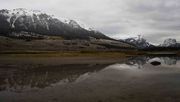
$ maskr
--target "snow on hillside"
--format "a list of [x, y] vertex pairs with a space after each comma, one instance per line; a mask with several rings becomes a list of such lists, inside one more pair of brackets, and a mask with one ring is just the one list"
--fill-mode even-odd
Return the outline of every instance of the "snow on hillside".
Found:
[[[15, 28], [15, 25], [14, 25], [17, 20], [18, 19], [23, 16], [27, 16], [31, 17], [33, 23], [34, 21], [35, 23], [34, 16], [36, 16], [39, 21], [41, 21], [40, 16], [40, 15], [45, 14], [45, 15], [47, 14], [38, 10], [30, 10], [23, 8], [17, 8], [19, 9], [7, 10], [5, 9], [0, 11], [0, 14], [2, 14], [7, 17], [7, 20], [10, 24], [11, 22], [11, 27], [14, 28]], [[82, 24], [77, 24], [79, 23], [74, 20], [69, 19], [65, 18], [58, 18], [60, 21], [64, 23], [69, 25], [70, 26], [74, 28], [80, 29], [81, 28], [85, 29], [89, 31], [95, 31], [86, 25], [81, 23]], [[47, 18], [48, 20], [54, 18], [56, 18], [52, 15], [48, 15]], [[47, 25], [47, 21], [45, 24]], [[48, 30], [48, 25], [47, 28]]]
[[124, 41], [128, 43], [134, 44], [135, 45], [139, 48], [147, 48], [152, 46], [152, 44], [150, 44], [150, 43], [146, 41], [147, 40], [140, 36], [136, 37], [134, 37], [125, 39]]

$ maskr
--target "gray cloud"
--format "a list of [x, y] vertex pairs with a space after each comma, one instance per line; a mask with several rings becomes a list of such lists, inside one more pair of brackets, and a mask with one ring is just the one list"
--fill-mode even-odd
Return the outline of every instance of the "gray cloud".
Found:
[[180, 32], [180, 13], [179, 15], [180, 9], [180, 0], [0, 0], [1, 3], [0, 6], [1, 9], [5, 8], [8, 9], [19, 8], [36, 9], [41, 10], [50, 14], [52, 14], [60, 18], [65, 18], [74, 19], [89, 26], [99, 30], [109, 36], [120, 39], [141, 34], [149, 41], [156, 43], [161, 43], [164, 39], [169, 37], [173, 38], [177, 38], [177, 40], [180, 40], [179, 34]]

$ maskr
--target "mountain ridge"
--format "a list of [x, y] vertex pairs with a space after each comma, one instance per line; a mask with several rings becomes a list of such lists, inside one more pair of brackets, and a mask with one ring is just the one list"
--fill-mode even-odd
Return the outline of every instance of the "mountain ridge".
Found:
[[120, 39], [120, 41], [124, 41], [125, 42], [133, 45], [140, 49], [151, 48], [149, 47], [153, 47], [156, 45], [150, 44], [150, 43], [146, 41], [147, 40], [140, 36], [136, 37], [132, 37], [125, 39]]
[[89, 39], [89, 37], [108, 39], [112, 39], [98, 31], [87, 29], [80, 26], [76, 21], [72, 20], [67, 20], [63, 21], [59, 19], [47, 14], [37, 10], [29, 10], [21, 8], [17, 9], [10, 10], [4, 9], [0, 10], [0, 21], [2, 22], [0, 25], [0, 33], [6, 36], [11, 35], [12, 32], [20, 32], [22, 31], [32, 33], [36, 33], [42, 35], [46, 35], [61, 36], [65, 38], [66, 39]]
[[180, 47], [180, 43], [178, 43], [176, 39], [170, 38], [166, 39], [165, 39], [163, 43], [159, 45], [162, 47]]
[[176, 39], [172, 38], [168, 38], [164, 40], [161, 44], [157, 45], [152, 44], [146, 40], [147, 39], [140, 37], [142, 36], [137, 36], [139, 37], [132, 37], [124, 39], [120, 39], [120, 41], [124, 41], [123, 42], [131, 44], [135, 46], [139, 49], [152, 49], [167, 48], [180, 48], [180, 44]]
[[40, 11], [34, 10], [29, 10], [20, 8], [18, 9], [8, 10], [6, 9], [0, 10], [0, 22], [0, 50], [4, 51], [29, 50], [33, 50], [37, 51], [42, 50], [48, 51], [46, 50], [71, 51], [84, 51], [82, 50], [91, 51], [100, 51], [129, 50], [133, 49], [132, 50], [136, 49], [133, 45], [113, 39], [96, 30], [83, 28], [80, 24], [74, 20], [69, 20], [67, 19], [63, 20], [59, 19], [47, 14]]

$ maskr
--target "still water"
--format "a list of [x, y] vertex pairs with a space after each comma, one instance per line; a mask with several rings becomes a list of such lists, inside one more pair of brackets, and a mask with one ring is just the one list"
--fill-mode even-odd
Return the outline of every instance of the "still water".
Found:
[[0, 64], [0, 102], [180, 102], [180, 57], [172, 56], [168, 57], [144, 56], [140, 56], [138, 57], [130, 57], [122, 62], [103, 64], [66, 64], [50, 66], [36, 65], [27, 64], [23, 65], [19, 64]]

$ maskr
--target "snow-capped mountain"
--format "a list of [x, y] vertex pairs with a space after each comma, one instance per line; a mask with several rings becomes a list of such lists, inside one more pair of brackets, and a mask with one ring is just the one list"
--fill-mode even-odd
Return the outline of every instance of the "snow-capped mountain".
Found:
[[68, 23], [71, 27], [79, 29], [77, 28], [81, 28], [81, 27], [76, 21], [72, 20], [71, 19]]
[[155, 46], [146, 41], [146, 39], [145, 39], [140, 36], [137, 37], [129, 38], [123, 40], [124, 42], [135, 45], [136, 46], [141, 49], [146, 48], [152, 47]]
[[180, 47], [180, 43], [177, 42], [176, 39], [169, 38], [165, 40], [164, 40], [163, 44], [159, 45], [162, 47]]
[[76, 21], [72, 20], [65, 20], [59, 19], [47, 14], [37, 10], [29, 10], [21, 8], [17, 9], [9, 10], [6, 9], [0, 10], [0, 35], [11, 35], [12, 32], [21, 32], [21, 31], [30, 33], [34, 33], [42, 35], [51, 35], [62, 36], [63, 38], [70, 39], [77, 38], [84, 39], [88, 39], [89, 37], [100, 38], [108, 39], [110, 38], [101, 33], [94, 30], [90, 30], [82, 27]]

